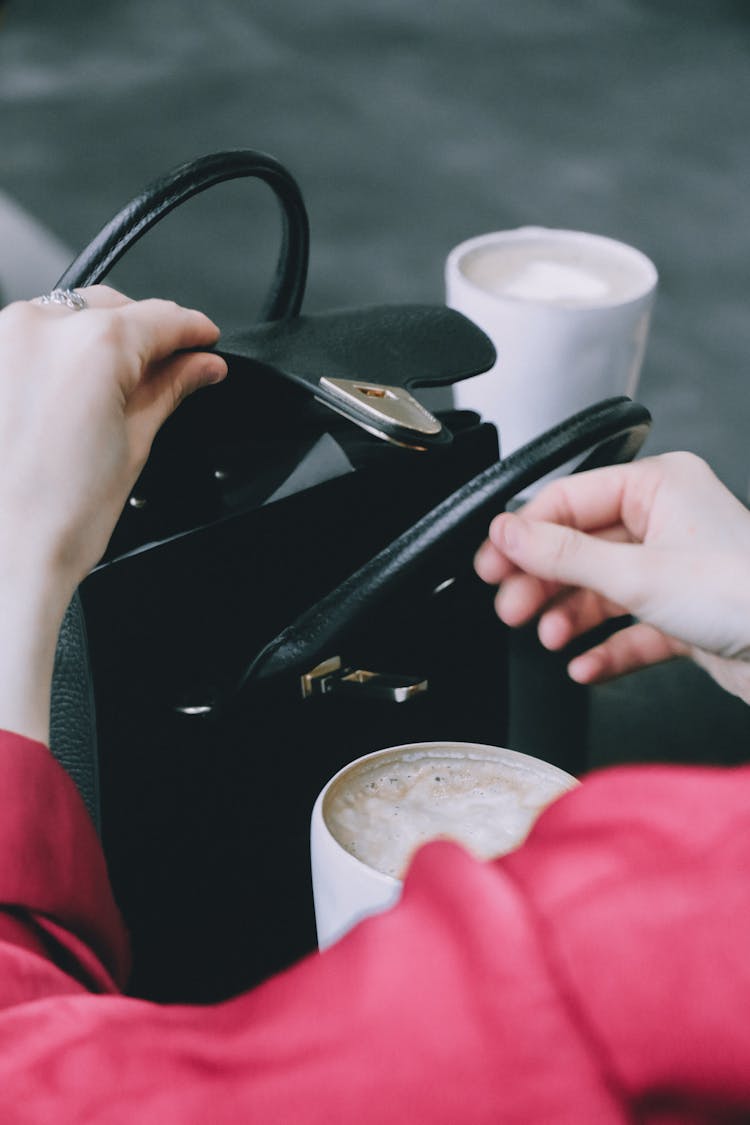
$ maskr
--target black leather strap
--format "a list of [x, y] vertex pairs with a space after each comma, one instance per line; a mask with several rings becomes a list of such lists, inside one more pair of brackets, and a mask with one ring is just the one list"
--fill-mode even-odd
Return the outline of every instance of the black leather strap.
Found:
[[650, 428], [651, 416], [645, 408], [624, 397], [606, 400], [575, 415], [492, 466], [453, 493], [274, 638], [251, 663], [238, 686], [238, 696], [249, 684], [264, 681], [283, 674], [298, 674], [315, 666], [321, 660], [336, 653], [343, 640], [357, 629], [367, 615], [386, 609], [388, 603], [416, 574], [423, 575], [432, 562], [441, 566], [456, 556], [456, 548], [473, 534], [477, 546], [491, 516], [502, 510], [517, 493], [572, 459], [590, 452], [577, 471], [634, 459]]
[[300, 311], [306, 283], [309, 254], [309, 225], [307, 213], [299, 187], [288, 171], [271, 156], [252, 150], [238, 150], [211, 154], [184, 164], [153, 183], [121, 209], [69, 266], [56, 284], [61, 288], [75, 288], [99, 283], [126, 252], [154, 225], [177, 206], [210, 187], [229, 180], [252, 177], [261, 179], [272, 188], [281, 205], [283, 225], [281, 246], [275, 276], [260, 316], [261, 320], [268, 321], [296, 315]]

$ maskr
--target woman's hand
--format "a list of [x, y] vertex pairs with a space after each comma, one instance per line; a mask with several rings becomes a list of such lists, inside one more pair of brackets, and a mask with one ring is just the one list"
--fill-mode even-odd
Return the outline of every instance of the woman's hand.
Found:
[[750, 513], [720, 482], [705, 463], [690, 453], [674, 453], [576, 475], [551, 483], [517, 514], [498, 515], [475, 559], [476, 572], [488, 583], [501, 585], [496, 600], [497, 615], [508, 625], [520, 625], [539, 615], [538, 632], [543, 645], [554, 650], [611, 617], [629, 613], [640, 619], [570, 662], [569, 672], [577, 682], [592, 684], [677, 655], [691, 655], [724, 687], [750, 703]]
[[82, 290], [90, 308], [76, 312], [61, 306], [19, 302], [0, 312], [0, 446], [3, 452], [0, 505], [5, 535], [18, 528], [16, 548], [20, 558], [32, 554], [57, 568], [72, 590], [103, 553], [128, 494], [144, 464], [159, 426], [184, 397], [205, 383], [221, 379], [227, 368], [217, 355], [178, 353], [215, 343], [219, 331], [205, 315], [162, 300], [131, 301], [105, 286]]
[[46, 739], [52, 662], [59, 624], [75, 587], [101, 557], [124, 504], [147, 457], [156, 431], [183, 398], [203, 385], [222, 379], [227, 368], [220, 356], [185, 350], [211, 346], [219, 336], [216, 326], [202, 313], [159, 300], [134, 302], [105, 286], [81, 290], [90, 306], [78, 312], [61, 305], [18, 302], [0, 312], [0, 448], [3, 452], [0, 488], [0, 726]]

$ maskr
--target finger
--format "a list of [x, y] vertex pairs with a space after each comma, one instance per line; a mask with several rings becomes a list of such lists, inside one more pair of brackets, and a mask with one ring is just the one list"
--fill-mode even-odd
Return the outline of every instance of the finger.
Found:
[[644, 601], [671, 590], [674, 582], [674, 562], [659, 552], [630, 543], [612, 542], [603, 537], [586, 534], [568, 527], [524, 518], [517, 515], [505, 515], [498, 533], [500, 538], [499, 550], [526, 574], [565, 586], [589, 588], [637, 615]]
[[527, 623], [538, 613], [539, 609], [559, 594], [561, 587], [559, 583], [546, 581], [532, 575], [518, 572], [503, 580], [495, 599], [495, 610], [498, 616], [506, 625], [514, 627]]
[[94, 285], [76, 289], [75, 291], [84, 297], [90, 309], [116, 308], [136, 303], [129, 297], [108, 285]]
[[[544, 579], [524, 573], [490, 541], [489, 549], [484, 550], [480, 562], [483, 572], [479, 575], [503, 573], [500, 579], [501, 587], [495, 602], [498, 615], [507, 625], [519, 625], [528, 621], [552, 602], [559, 605], [561, 596], [568, 588], [563, 583]], [[603, 529], [595, 534], [597, 538], [610, 542], [631, 542], [630, 537], [622, 525]], [[505, 515], [496, 518], [491, 527], [491, 533], [502, 544]], [[557, 632], [553, 625], [550, 636]], [[622, 609], [618, 608], [617, 613], [622, 613]], [[502, 566], [497, 559], [504, 561]], [[491, 558], [492, 551], [496, 558]]]
[[[493, 519], [489, 529], [489, 535], [475, 556], [475, 565], [478, 569], [479, 576], [488, 582], [500, 582], [519, 571], [517, 563], [502, 551], [505, 540], [505, 522], [511, 517], [509, 513], [502, 513]], [[599, 538], [614, 542], [633, 542], [632, 537], [626, 528], [617, 521], [614, 525], [605, 525], [591, 532]], [[562, 526], [572, 526], [563, 520]], [[523, 509], [523, 518], [528, 518]]]
[[158, 366], [149, 377], [141, 381], [129, 398], [127, 406], [127, 414], [136, 428], [140, 428], [142, 441], [148, 449], [155, 434], [166, 419], [184, 399], [200, 388], [223, 380], [227, 372], [226, 362], [218, 355], [203, 353], [190, 353], [174, 357]]
[[68, 315], [72, 313], [94, 309], [101, 309], [114, 308], [134, 303], [131, 299], [118, 291], [106, 285], [97, 285], [77, 288], [70, 291], [85, 299], [86, 307], [82, 309], [71, 308], [67, 304], [49, 300], [44, 295], [32, 299], [31, 304], [48, 312]]
[[639, 540], [644, 536], [651, 497], [663, 479], [665, 468], [664, 458], [652, 457], [633, 463], [603, 467], [552, 481], [521, 509], [521, 514], [528, 518], [561, 524], [581, 530], [594, 531], [623, 522]]
[[129, 303], [117, 311], [125, 330], [132, 334], [132, 340], [141, 358], [143, 370], [150, 364], [160, 361], [178, 351], [212, 346], [219, 337], [219, 328], [201, 311], [185, 308], [171, 301], [152, 299]]
[[689, 648], [645, 623], [637, 623], [614, 634], [605, 641], [572, 660], [568, 666], [569, 675], [578, 683], [587, 684], [603, 682], [648, 666], [682, 655], [688, 655]]
[[495, 546], [488, 537], [481, 545], [475, 554], [473, 562], [475, 571], [480, 579], [491, 585], [497, 585], [511, 574], [518, 570]]
[[477, 552], [474, 559], [474, 566], [480, 578], [490, 584], [498, 584], [518, 571], [518, 567], [502, 552], [502, 534], [501, 529], [506, 513], [501, 513], [492, 520], [488, 532], [488, 536]]
[[612, 618], [622, 616], [624, 612], [623, 608], [589, 589], [564, 590], [539, 619], [538, 628], [539, 638], [543, 646], [552, 651], [560, 649], [578, 637]]

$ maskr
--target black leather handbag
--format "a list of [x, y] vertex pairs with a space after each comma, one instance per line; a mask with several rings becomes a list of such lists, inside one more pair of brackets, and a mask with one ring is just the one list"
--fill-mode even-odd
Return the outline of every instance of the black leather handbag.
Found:
[[489, 340], [455, 312], [429, 306], [383, 307], [302, 317], [300, 310], [307, 263], [307, 219], [297, 185], [275, 160], [246, 151], [208, 157], [177, 170], [122, 210], [57, 284], [74, 287], [99, 281], [122, 253], [165, 212], [199, 190], [233, 176], [262, 175], [281, 199], [285, 233], [276, 278], [261, 324], [223, 333], [219, 347], [231, 365], [226, 383], [191, 398], [165, 426], [100, 564], [82, 585], [66, 616], [58, 648], [53, 687], [52, 747], [75, 778], [101, 831], [115, 890], [134, 942], [134, 993], [160, 1000], [209, 1001], [232, 995], [315, 947], [309, 878], [308, 825], [313, 799], [330, 774], [359, 753], [400, 742], [453, 739], [504, 744], [508, 729], [506, 633], [491, 613], [491, 594], [472, 574], [471, 559], [491, 517], [528, 484], [576, 457], [587, 467], [631, 459], [651, 424], [647, 410], [623, 397], [592, 406], [501, 461], [495, 430], [469, 411], [432, 415], [409, 393], [416, 387], [469, 377], [495, 360]]

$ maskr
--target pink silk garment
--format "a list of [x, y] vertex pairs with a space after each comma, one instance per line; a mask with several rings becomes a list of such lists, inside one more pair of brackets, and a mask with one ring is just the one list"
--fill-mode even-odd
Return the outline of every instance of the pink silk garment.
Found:
[[453, 843], [436, 842], [420, 850], [412, 865], [399, 906], [365, 922], [325, 954], [315, 955], [246, 995], [213, 1007], [161, 1006], [123, 996], [128, 966], [127, 939], [112, 897], [100, 845], [77, 791], [43, 745], [5, 732], [0, 741], [0, 1121], [4, 1123], [126, 1123], [132, 1125], [275, 1123], [454, 1125], [646, 1122], [661, 1125], [750, 1121], [750, 768], [627, 767], [596, 774], [544, 812], [523, 848], [499, 861], [479, 864]]

